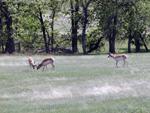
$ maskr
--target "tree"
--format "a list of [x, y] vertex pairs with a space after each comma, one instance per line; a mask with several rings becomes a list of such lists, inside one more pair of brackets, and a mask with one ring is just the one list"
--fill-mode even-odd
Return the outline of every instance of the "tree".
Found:
[[74, 0], [76, 1], [70, 0], [70, 4], [71, 14], [71, 32], [72, 46], [72, 52], [74, 53], [78, 52], [78, 42], [77, 44], [78, 40], [78, 32], [79, 24], [78, 26], [80, 18], [79, 13], [79, 0]]
[[[39, 0], [37, 1], [33, 4], [31, 4], [29, 5], [33, 7], [34, 5], [34, 9], [31, 11], [34, 16], [37, 17], [38, 21], [39, 20], [41, 26], [41, 30], [43, 34], [43, 36], [45, 48], [46, 53], [49, 53], [50, 52], [50, 48], [49, 46], [51, 42], [51, 49], [53, 52], [54, 48], [54, 25], [56, 13], [58, 13], [60, 9], [61, 2], [58, 0], [56, 0], [46, 1]], [[49, 27], [51, 30], [51, 35], [49, 35]], [[51, 17], [51, 19], [47, 19], [47, 17]], [[50, 23], [50, 26], [47, 24]], [[47, 16], [44, 16], [45, 15]], [[48, 21], [50, 22], [47, 22]]]
[[115, 53], [115, 44], [117, 36], [118, 28], [118, 17], [119, 19], [118, 15], [119, 17], [118, 11], [119, 13], [118, 1], [116, 0], [98, 0], [97, 2], [96, 0], [97, 18], [99, 21], [99, 26], [102, 31], [102, 33], [107, 40], [108, 40], [109, 44], [109, 52], [114, 53]]
[[[14, 40], [12, 36], [13, 32], [12, 25], [12, 18], [11, 14], [9, 10], [8, 4], [7, 3], [3, 1], [4, 2], [0, 1], [1, 9], [1, 14], [2, 12], [5, 18], [6, 30], [7, 36], [7, 40], [5, 46], [5, 53], [7, 53], [7, 52], [11, 54], [12, 53], [15, 51], [15, 47]], [[1, 21], [2, 23], [2, 20]]]
[[145, 4], [146, 2], [141, 1], [143, 0], [140, 0], [136, 1], [129, 1], [121, 5], [123, 6], [125, 10], [124, 11], [125, 15], [124, 19], [125, 17], [125, 22], [127, 23], [127, 27], [124, 28], [127, 30], [128, 44], [128, 51], [130, 54], [131, 50], [131, 45], [133, 41], [135, 46], [135, 51], [138, 52], [140, 52], [141, 48], [141, 45], [144, 45], [146, 51], [148, 51], [148, 48], [145, 42], [146, 35], [145, 34], [147, 23], [147, 13], [145, 12], [147, 9]]
[[51, 49], [53, 52], [54, 48], [54, 41], [55, 43], [54, 34], [54, 30], [55, 32], [54, 28], [55, 22], [56, 14], [60, 12], [61, 6], [62, 3], [64, 3], [58, 0], [51, 0], [51, 1], [48, 5], [49, 8], [51, 13], [50, 14], [51, 20], [50, 24], [51, 32], [51, 37], [49, 39], [48, 43], [49, 45], [51, 41]]
[[92, 0], [83, 0], [81, 1], [82, 11], [82, 45], [83, 53], [86, 54], [87, 54], [87, 52], [86, 47], [87, 49], [86, 45], [87, 47], [86, 37], [86, 33], [88, 21], [88, 15], [89, 17], [88, 12], [89, 5], [92, 3]]
[[[97, 50], [108, 41], [109, 47], [109, 52], [116, 53], [116, 41], [128, 41], [128, 52], [132, 52], [132, 47], [134, 44], [136, 52], [140, 52], [143, 46], [147, 52], [149, 47], [147, 45], [149, 41], [147, 30], [150, 24], [150, 12], [149, 0], [115, 0], [53, 0], [49, 1], [37, 0], [31, 2], [25, 1], [19, 1], [19, 2], [8, 0], [4, 1], [0, 0], [0, 45], [3, 52], [7, 52], [12, 53], [15, 49], [15, 43], [17, 42], [21, 42], [22, 50], [26, 51], [30, 51], [37, 50], [38, 47], [44, 52], [48, 53], [57, 50], [58, 51], [65, 52], [67, 50], [71, 51], [72, 46], [72, 53], [78, 53], [78, 46], [81, 46], [84, 54], [86, 54]], [[60, 32], [56, 32], [57, 28], [55, 26], [60, 17], [59, 15], [62, 15], [66, 18], [71, 17], [67, 21], [71, 25], [66, 25], [68, 32], [60, 35]], [[65, 7], [67, 11], [62, 10], [62, 5], [65, 1]], [[14, 39], [16, 40], [14, 44]]]

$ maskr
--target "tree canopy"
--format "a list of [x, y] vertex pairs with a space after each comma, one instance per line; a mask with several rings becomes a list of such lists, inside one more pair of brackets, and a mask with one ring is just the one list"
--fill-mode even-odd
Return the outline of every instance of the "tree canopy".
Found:
[[[68, 54], [76, 54], [81, 53], [86, 54], [100, 52], [104, 51], [105, 53], [110, 52], [114, 53], [117, 52], [123, 52], [117, 48], [124, 48], [124, 52], [134, 52], [149, 51], [150, 31], [150, 0], [35, 0], [31, 1], [25, 0], [0, 0], [0, 53], [26, 52], [38, 53], [42, 52], [58, 54], [61, 53]], [[123, 47], [118, 47], [118, 43], [122, 43]]]

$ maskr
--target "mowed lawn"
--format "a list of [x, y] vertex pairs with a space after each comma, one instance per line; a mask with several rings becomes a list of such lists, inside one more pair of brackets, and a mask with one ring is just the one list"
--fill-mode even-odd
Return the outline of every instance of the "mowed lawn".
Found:
[[[115, 68], [115, 63], [112, 59], [108, 59], [107, 55], [85, 56], [55, 56], [55, 63], [56, 67], [54, 71], [49, 65], [45, 71], [39, 70], [34, 70], [30, 69], [27, 63], [27, 56], [0, 56], [0, 113], [150, 113], [150, 53], [144, 54], [129, 54], [128, 66], [124, 67], [123, 68], [121, 62], [119, 68]], [[44, 58], [49, 56], [33, 56], [37, 64]]]

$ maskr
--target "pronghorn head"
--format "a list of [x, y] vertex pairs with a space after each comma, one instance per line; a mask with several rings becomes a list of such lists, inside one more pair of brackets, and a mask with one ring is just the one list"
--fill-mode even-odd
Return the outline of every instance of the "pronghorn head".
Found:
[[37, 65], [35, 63], [33, 66], [33, 69], [37, 68]]
[[38, 71], [39, 68], [40, 70], [40, 68], [42, 65], [38, 63], [36, 67]]
[[30, 66], [34, 69], [38, 66], [36, 64], [32, 57], [28, 57], [28, 62]]

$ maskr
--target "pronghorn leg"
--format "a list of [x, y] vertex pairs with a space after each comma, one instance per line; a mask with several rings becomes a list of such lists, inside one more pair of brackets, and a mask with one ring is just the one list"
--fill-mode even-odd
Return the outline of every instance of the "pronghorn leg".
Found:
[[55, 67], [54, 63], [53, 62], [52, 65], [51, 63], [53, 70]]
[[33, 64], [32, 68], [35, 69], [35, 66]]
[[123, 65], [125, 68], [126, 60], [124, 58], [123, 63], [124, 61]]
[[43, 66], [43, 70], [41, 71], [44, 71], [45, 67], [46, 66]]
[[116, 61], [116, 66], [118, 69], [118, 61]]
[[125, 60], [127, 59], [123, 60], [124, 62], [123, 66], [125, 67], [125, 65], [128, 66], [128, 62]]
[[125, 60], [127, 66], [128, 68], [128, 61]]
[[33, 65], [30, 65], [30, 68], [33, 69], [34, 69]]

